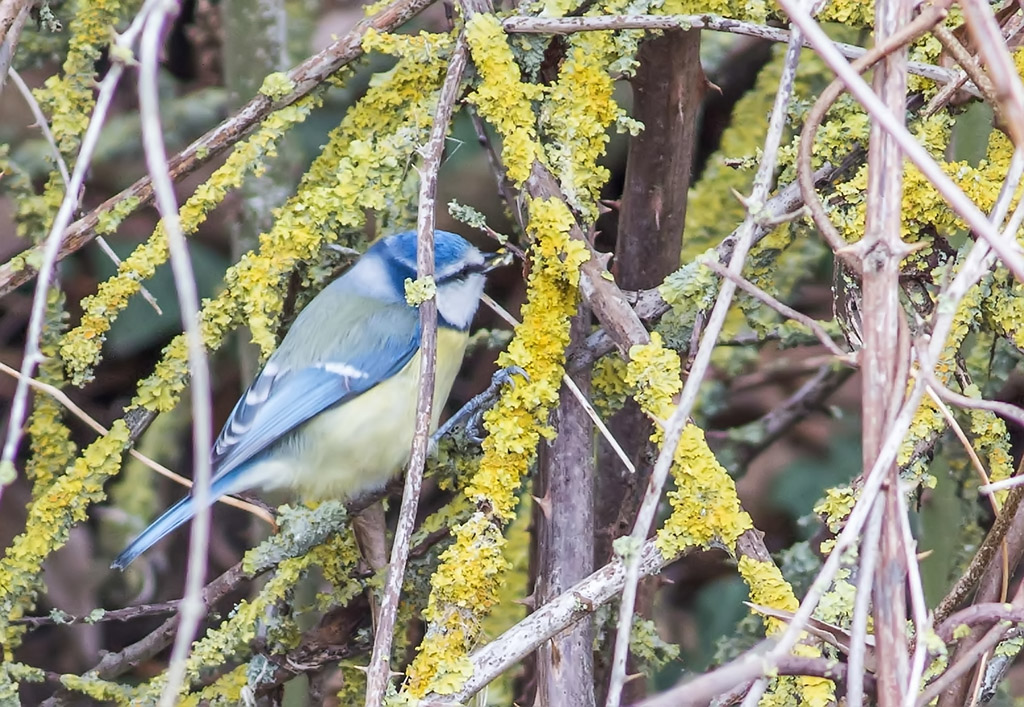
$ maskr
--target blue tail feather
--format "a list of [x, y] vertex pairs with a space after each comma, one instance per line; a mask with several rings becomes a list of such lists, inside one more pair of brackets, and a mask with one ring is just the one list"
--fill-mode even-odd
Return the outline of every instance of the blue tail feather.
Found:
[[170, 508], [148, 527], [123, 550], [112, 563], [111, 567], [122, 570], [126, 567], [140, 555], [165, 536], [194, 516], [196, 511], [193, 496], [187, 495]]

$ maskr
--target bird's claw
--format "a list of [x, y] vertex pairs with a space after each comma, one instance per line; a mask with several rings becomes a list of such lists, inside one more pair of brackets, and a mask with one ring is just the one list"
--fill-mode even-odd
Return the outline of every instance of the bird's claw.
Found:
[[433, 436], [431, 440], [432, 444], [436, 444], [441, 438], [452, 431], [456, 426], [465, 421], [465, 433], [467, 438], [477, 444], [481, 444], [485, 436], [481, 434], [482, 428], [482, 414], [496, 403], [504, 386], [509, 385], [515, 386], [514, 376], [518, 375], [529, 381], [529, 377], [525, 370], [518, 366], [510, 366], [497, 371], [492, 377], [490, 386], [484, 391], [475, 396], [450, 418]]
[[515, 386], [515, 381], [513, 376], [518, 375], [529, 381], [530, 379], [526, 371], [521, 366], [513, 365], [498, 370], [492, 375], [491, 384], [483, 394], [491, 393], [496, 397], [501, 388], [506, 384]]

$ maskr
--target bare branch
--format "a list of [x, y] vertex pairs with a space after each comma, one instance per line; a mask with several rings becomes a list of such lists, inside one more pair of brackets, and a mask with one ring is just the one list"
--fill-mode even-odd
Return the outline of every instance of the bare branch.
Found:
[[[595, 572], [534, 612], [492, 641], [473, 652], [469, 657], [473, 666], [472, 675], [457, 693], [444, 697], [430, 696], [424, 699], [426, 704], [433, 704], [432, 698], [443, 704], [460, 704], [466, 701], [510, 667], [535, 650], [544, 641], [567, 628], [613, 599], [622, 589], [627, 575], [622, 560], [616, 559]], [[676, 558], [664, 558], [658, 550], [655, 540], [644, 542], [637, 554], [639, 571], [643, 577], [654, 573]]]
[[814, 334], [822, 345], [840, 359], [849, 360], [851, 356], [850, 352], [842, 350], [820, 324], [812, 318], [799, 312], [780, 301], [741, 276], [734, 274], [714, 260], [705, 260], [703, 265], [722, 277], [731, 280], [738, 288], [767, 305], [784, 316], [800, 323], [809, 328]]
[[[57, 145], [41, 107], [29, 88], [15, 69], [9, 68], [8, 73], [17, 88], [28, 106], [48, 146], [66, 188], [70, 182], [70, 175], [65, 161]], [[117, 266], [121, 265], [121, 260], [104, 238], [98, 236], [95, 241], [105, 255]], [[144, 286], [140, 288], [140, 293], [158, 315], [162, 315], [162, 311], [151, 293]]]
[[[958, 654], [954, 663], [940, 676], [926, 688], [916, 701], [916, 707], [924, 707], [949, 688], [954, 682], [958, 680], [977, 665], [979, 659], [998, 644], [1010, 629], [1012, 625], [1007, 622], [1000, 622], [989, 630], [979, 641], [968, 650]], [[1018, 610], [1024, 608], [1024, 583], [1018, 589], [1010, 607]]]
[[[415, 434], [389, 566], [367, 677], [366, 707], [375, 707], [382, 704], [390, 675], [390, 655], [396, 615], [408, 557], [410, 540], [415, 523], [432, 422], [435, 383], [437, 331], [437, 305], [435, 296], [420, 303], [420, 375]], [[464, 37], [460, 35], [450, 60], [440, 94], [428, 142], [423, 151], [417, 225], [417, 275], [419, 279], [432, 278], [434, 271], [434, 247], [435, 201], [438, 176], [454, 104], [458, 97], [463, 73], [468, 61], [468, 48]]]
[[[852, 247], [860, 256], [862, 301], [861, 305], [862, 439], [863, 467], [868, 468], [875, 461], [889, 424], [898, 413], [906, 390], [910, 360], [910, 333], [900, 301], [899, 273], [901, 260], [912, 250], [900, 238], [903, 190], [903, 157], [895, 139], [877, 122], [872, 122], [869, 137], [865, 236]], [[878, 569], [869, 578], [858, 576], [859, 595], [870, 591], [878, 658], [878, 699], [880, 707], [900, 707], [909, 683], [909, 661], [906, 633], [907, 613], [905, 583], [908, 570], [903, 544], [900, 499], [902, 493], [898, 465], [893, 461], [885, 468], [886, 481], [861, 548], [863, 567], [878, 550]], [[878, 98], [896, 118], [897, 126], [905, 125], [907, 82], [907, 44], [902, 44], [875, 66], [874, 87]], [[906, 27], [910, 19], [910, 5], [902, 0], [876, 0], [874, 25], [876, 40], [881, 44]], [[849, 705], [861, 707], [859, 673], [849, 684], [857, 687], [857, 694], [848, 696]], [[870, 537], [876, 517], [880, 512], [879, 545]], [[866, 614], [862, 628], [861, 643], [866, 635]]]
[[[820, 677], [841, 683], [850, 681], [851, 668], [842, 663], [823, 658], [811, 658], [792, 656], [784, 656], [769, 664], [763, 660], [765, 648], [771, 641], [764, 641], [735, 660], [717, 669], [683, 683], [661, 694], [639, 703], [635, 707], [702, 707], [717, 697], [737, 687], [745, 687], [753, 679], [769, 673], [776, 675], [803, 675]], [[864, 678], [868, 692], [875, 693], [875, 680], [869, 673]]]
[[[211, 497], [212, 401], [209, 366], [199, 320], [199, 300], [196, 282], [178, 211], [178, 205], [168, 167], [159, 110], [158, 65], [165, 25], [179, 10], [174, 0], [152, 0], [143, 9], [140, 15], [147, 16], [140, 41], [140, 63], [139, 86], [140, 114], [145, 158], [168, 243], [172, 270], [179, 300], [192, 380], [191, 407], [193, 426], [194, 485], [191, 491], [197, 509], [191, 525], [184, 597], [179, 605], [180, 623], [174, 642], [167, 672], [167, 680], [159, 700], [159, 707], [173, 707], [184, 679], [189, 648], [203, 615], [202, 593], [206, 569], [206, 554], [210, 533]], [[132, 44], [119, 37], [118, 47], [130, 51]]]
[[[788, 44], [792, 39], [789, 31], [761, 24], [707, 14], [696, 15], [617, 15], [586, 17], [563, 17], [557, 18], [516, 16], [505, 19], [502, 25], [507, 33], [565, 34], [583, 31], [620, 30], [640, 29], [645, 30], [694, 29], [704, 29], [753, 37], [769, 41]], [[908, 72], [947, 85], [960, 80], [958, 72], [922, 62], [908, 62]], [[835, 49], [847, 59], [858, 59], [870, 51], [856, 45], [834, 42]], [[973, 84], [962, 85], [963, 90], [977, 97], [983, 95]], [[804, 38], [802, 46], [811, 47], [810, 42]]]
[[35, 0], [0, 0], [0, 93], [3, 90], [21, 34], [35, 4]]
[[[536, 553], [533, 594], [537, 604], [545, 604], [594, 572], [594, 514], [595, 462], [593, 433], [586, 410], [574, 390], [564, 383], [551, 421], [558, 435], [550, 442], [541, 442], [533, 491], [541, 500], [534, 504], [533, 525]], [[565, 707], [595, 707], [594, 639], [592, 622], [585, 617], [569, 629], [557, 633], [539, 647], [537, 654], [537, 704]], [[570, 325], [570, 345], [583, 339], [590, 328], [590, 316], [585, 304], [581, 303]], [[580, 375], [580, 385], [589, 388], [589, 378]]]
[[[675, 452], [709, 365], [712, 354], [732, 301], [736, 286], [731, 280], [724, 280], [722, 284], [675, 411], [665, 425], [662, 446], [630, 536], [637, 545], [647, 537], [654, 519]], [[783, 71], [770, 118], [761, 161], [755, 176], [747, 214], [738, 232], [728, 269], [739, 276], [755, 235], [755, 230], [773, 179], [779, 149], [786, 122], [787, 110], [792, 93], [802, 40], [798, 31], [794, 32], [786, 53]], [[608, 707], [618, 707], [625, 678], [626, 663], [638, 582], [638, 565], [635, 559], [627, 563], [627, 577], [620, 605], [612, 674], [607, 703]]]

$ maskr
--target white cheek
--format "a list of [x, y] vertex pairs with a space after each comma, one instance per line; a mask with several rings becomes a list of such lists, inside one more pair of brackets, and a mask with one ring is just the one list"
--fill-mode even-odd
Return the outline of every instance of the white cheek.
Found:
[[461, 281], [446, 283], [439, 288], [438, 295], [438, 310], [440, 315], [453, 326], [462, 329], [468, 328], [478, 307], [485, 281], [483, 274], [471, 274]]
[[363, 296], [388, 301], [396, 300], [396, 294], [391, 284], [391, 277], [385, 265], [380, 259], [363, 257], [343, 277], [348, 279], [354, 291]]

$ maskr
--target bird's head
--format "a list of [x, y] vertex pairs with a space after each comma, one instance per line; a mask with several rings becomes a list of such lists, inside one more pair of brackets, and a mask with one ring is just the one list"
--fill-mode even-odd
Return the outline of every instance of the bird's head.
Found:
[[[440, 324], [464, 331], [469, 328], [483, 292], [486, 272], [503, 263], [504, 257], [483, 253], [460, 236], [450, 232], [438, 230], [435, 234], [435, 266], [434, 279], [436, 283], [438, 312]], [[361, 281], [363, 291], [381, 299], [392, 301], [405, 300], [405, 280], [417, 278], [416, 250], [418, 237], [414, 231], [408, 231], [379, 240], [369, 249], [350, 272], [354, 279]]]

